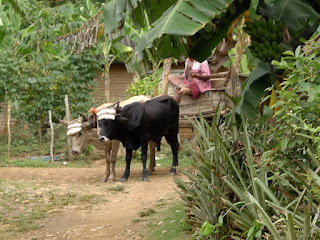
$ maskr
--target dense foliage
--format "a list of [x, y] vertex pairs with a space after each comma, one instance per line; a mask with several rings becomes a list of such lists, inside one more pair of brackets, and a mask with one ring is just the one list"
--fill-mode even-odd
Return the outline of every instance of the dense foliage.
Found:
[[64, 117], [65, 109], [64, 96], [68, 94], [71, 113], [76, 116], [79, 111], [86, 111], [92, 104], [91, 93], [95, 84], [94, 78], [97, 71], [101, 70], [102, 63], [97, 56], [100, 52], [95, 48], [76, 54], [70, 54], [70, 47], [63, 41], [57, 42], [55, 37], [69, 32], [83, 24], [92, 13], [94, 6], [90, 1], [73, 4], [66, 1], [64, 2], [30, 1], [12, 2], [8, 1], [0, 11], [0, 17], [2, 24], [0, 28], [0, 52], [3, 57], [0, 60], [0, 99], [10, 100], [14, 117], [19, 121], [30, 126], [34, 124], [42, 125], [48, 117], [48, 110], [52, 110], [54, 120]]
[[[320, 120], [319, 116], [320, 98], [320, 61], [319, 42], [314, 41], [311, 45], [304, 47], [303, 50], [299, 47], [295, 52], [288, 51], [281, 62], [273, 62], [281, 69], [288, 71], [288, 76], [282, 83], [280, 89], [276, 91], [278, 98], [277, 102], [272, 106], [275, 110], [275, 124], [272, 132], [273, 140], [277, 142], [277, 152], [285, 162], [298, 162], [304, 159], [309, 159], [308, 164], [311, 161], [310, 154], [315, 154], [316, 159], [320, 159]], [[310, 152], [308, 153], [307, 148]]]
[[[128, 88], [126, 92], [127, 96], [130, 97], [140, 95], [144, 95], [153, 97], [159, 95], [160, 91], [161, 90], [156, 87], [159, 85], [160, 75], [161, 77], [162, 68], [159, 69], [159, 70], [150, 75], [147, 75], [143, 77], [139, 77], [139, 79], [136, 79]], [[156, 88], [156, 93], [155, 91]]]
[[294, 52], [287, 52], [281, 62], [273, 62], [286, 71], [287, 77], [283, 80], [282, 87], [277, 92], [279, 100], [273, 107], [277, 113], [272, 117], [273, 112], [266, 107], [264, 115], [254, 121], [241, 118], [233, 111], [222, 119], [218, 110], [212, 121], [208, 122], [201, 118], [194, 125], [197, 131], [199, 147], [194, 156], [196, 172], [185, 172], [190, 181], [184, 181], [177, 179], [177, 183], [181, 190], [181, 196], [185, 203], [190, 225], [199, 233], [195, 235], [199, 239], [222, 239], [228, 236], [235, 238], [258, 239], [318, 239], [320, 235], [319, 229], [320, 195], [318, 190], [320, 182], [319, 173], [319, 98], [319, 43], [315, 43], [302, 51], [300, 47]]

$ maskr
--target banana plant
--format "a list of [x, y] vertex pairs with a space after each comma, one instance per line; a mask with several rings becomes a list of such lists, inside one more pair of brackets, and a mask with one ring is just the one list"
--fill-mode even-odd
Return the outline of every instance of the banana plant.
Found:
[[[257, 7], [257, 13], [261, 16], [267, 17], [283, 23], [285, 24], [284, 33], [286, 34], [285, 49], [283, 50], [293, 50], [301, 44], [300, 39], [304, 38], [307, 40], [316, 32], [320, 22], [320, 7], [317, 1], [287, 0], [279, 0], [275, 1], [260, 1]], [[260, 61], [253, 70], [245, 82], [242, 89], [241, 96], [241, 100], [237, 108], [238, 113], [253, 117], [259, 112], [259, 103], [261, 99], [265, 94], [264, 90], [274, 84], [277, 79], [276, 74], [282, 74], [282, 72], [276, 72], [277, 68], [269, 63], [267, 63]]]

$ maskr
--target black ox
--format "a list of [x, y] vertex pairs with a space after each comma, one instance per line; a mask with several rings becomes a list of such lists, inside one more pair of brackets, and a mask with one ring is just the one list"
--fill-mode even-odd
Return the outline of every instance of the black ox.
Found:
[[132, 156], [132, 151], [142, 147], [141, 159], [143, 166], [141, 181], [148, 181], [148, 172], [146, 168], [148, 144], [149, 139], [159, 143], [162, 137], [164, 136], [171, 147], [173, 156], [172, 166], [170, 170], [170, 175], [176, 175], [176, 166], [178, 166], [178, 150], [179, 146], [178, 139], [179, 113], [179, 105], [174, 99], [168, 96], [160, 96], [148, 101], [141, 103], [136, 102], [125, 106], [122, 108], [116, 107], [116, 113], [114, 119], [105, 119], [99, 120], [99, 124], [101, 127], [100, 140], [103, 141], [115, 139], [121, 141], [126, 150], [126, 168], [123, 176], [121, 180], [123, 182], [128, 180], [130, 173], [130, 167]]

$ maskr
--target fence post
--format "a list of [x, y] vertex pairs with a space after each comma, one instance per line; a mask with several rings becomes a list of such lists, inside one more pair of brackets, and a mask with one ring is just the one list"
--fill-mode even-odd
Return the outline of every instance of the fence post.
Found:
[[8, 161], [10, 157], [11, 145], [11, 130], [10, 126], [11, 118], [11, 107], [10, 102], [8, 99], [7, 115], [7, 125], [8, 141], [8, 150], [7, 157]]
[[51, 162], [53, 162], [54, 158], [53, 152], [54, 138], [54, 130], [52, 121], [52, 117], [51, 110], [49, 110], [49, 120], [51, 132], [51, 141], [50, 148]]
[[[69, 124], [70, 118], [70, 112], [69, 107], [68, 96], [66, 93], [65, 98], [65, 119]], [[71, 158], [71, 139], [68, 135], [67, 137], [67, 158], [70, 162]]]
[[163, 67], [162, 78], [162, 94], [167, 94], [168, 92], [168, 81], [167, 77], [169, 74], [171, 69], [171, 65], [172, 59], [170, 56], [170, 58], [166, 58], [164, 61]]

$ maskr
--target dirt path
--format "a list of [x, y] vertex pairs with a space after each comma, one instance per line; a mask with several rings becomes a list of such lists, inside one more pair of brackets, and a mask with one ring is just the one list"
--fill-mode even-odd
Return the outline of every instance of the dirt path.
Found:
[[[139, 218], [139, 213], [148, 209], [156, 207], [159, 201], [178, 201], [179, 197], [175, 191], [176, 186], [172, 177], [168, 177], [169, 168], [157, 168], [156, 172], [150, 178], [150, 182], [139, 182], [139, 178], [141, 174], [141, 168], [133, 168], [128, 182], [124, 183], [101, 183], [104, 169], [101, 167], [95, 167], [91, 168], [0, 168], [0, 179], [20, 180], [20, 182], [45, 183], [45, 189], [40, 190], [43, 192], [55, 189], [62, 195], [72, 192], [90, 194], [96, 194], [103, 197], [106, 201], [102, 201], [90, 208], [81, 209], [81, 207], [72, 205], [59, 209], [53, 210], [49, 217], [41, 219], [41, 228], [21, 234], [19, 234], [19, 239], [90, 239], [100, 240], [119, 239], [123, 240], [134, 239], [141, 239], [139, 232], [145, 229], [146, 222], [141, 222], [135, 223], [134, 220]], [[124, 186], [124, 191], [114, 192], [107, 189], [118, 187]], [[123, 167], [116, 170], [118, 180], [123, 173]]]

